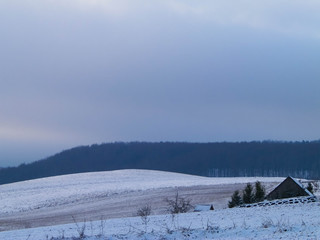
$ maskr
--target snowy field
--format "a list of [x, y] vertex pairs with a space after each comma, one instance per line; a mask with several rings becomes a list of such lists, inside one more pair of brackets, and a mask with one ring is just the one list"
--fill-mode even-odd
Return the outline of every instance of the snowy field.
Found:
[[225, 209], [207, 212], [179, 214], [172, 217], [172, 215], [166, 215], [150, 216], [148, 220], [147, 224], [143, 224], [141, 218], [137, 217], [131, 218], [113, 219], [101, 221], [62, 225], [49, 227], [2, 232], [0, 232], [0, 239], [20, 240], [73, 239], [80, 239], [79, 237], [83, 226], [85, 226], [83, 233], [87, 236], [85, 239], [91, 240], [142, 239], [152, 240], [167, 239], [253, 239], [257, 240], [262, 239], [320, 239], [320, 207], [319, 203], [311, 203], [307, 204], [285, 205], [280, 206], [247, 208], [241, 208]]
[[147, 190], [164, 188], [196, 186], [201, 185], [220, 185], [240, 183], [254, 182], [258, 180], [262, 182], [280, 182], [285, 178], [212, 178], [167, 172], [146, 170], [118, 170], [113, 171], [86, 173], [66, 175], [39, 179], [9, 184], [0, 185], [0, 214], [16, 212], [24, 212], [36, 209], [40, 209], [48, 207], [53, 207], [59, 205], [72, 204], [78, 202], [84, 202], [88, 200], [105, 198], [116, 194]]
[[[226, 209], [226, 204], [235, 189], [242, 189], [246, 183], [260, 181], [266, 185], [274, 187], [285, 178], [211, 178], [157, 171], [141, 170], [121, 170], [116, 171], [74, 174], [40, 179], [4, 185], [0, 185], [0, 235], [0, 239], [17, 240], [79, 239], [82, 231], [88, 240], [135, 239], [157, 240], [162, 239], [320, 239], [320, 206], [318, 202], [277, 206]], [[164, 203], [163, 198], [170, 193], [174, 194], [177, 187], [186, 196], [198, 201], [214, 199], [219, 202], [223, 202], [224, 209], [220, 209], [208, 212], [180, 214], [176, 215], [159, 215], [160, 211], [156, 211], [157, 206], [160, 209]], [[140, 217], [128, 217], [137, 212], [137, 207], [150, 202], [152, 200], [152, 214], [159, 214], [149, 216], [145, 225]], [[106, 211], [113, 214], [98, 221], [100, 214], [108, 204]], [[122, 211], [130, 208], [132, 214], [120, 216]], [[88, 215], [97, 214], [90, 220]], [[17, 229], [12, 231], [8, 229]]]

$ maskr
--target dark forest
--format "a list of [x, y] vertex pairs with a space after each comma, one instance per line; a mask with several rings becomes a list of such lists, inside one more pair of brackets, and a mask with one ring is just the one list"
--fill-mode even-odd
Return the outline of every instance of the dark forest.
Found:
[[114, 143], [96, 144], [89, 146], [83, 146], [64, 151], [48, 158], [28, 164], [23, 164], [17, 167], [4, 168], [0, 170], [0, 184], [58, 175], [76, 173], [98, 171], [125, 169], [147, 169], [168, 171], [198, 175], [204, 176], [225, 177], [252, 176], [280, 176], [284, 177], [290, 175], [294, 177], [313, 179], [320, 179], [320, 141], [302, 142], [282, 142], [264, 141], [262, 142], [245, 142], [231, 143], [227, 142], [215, 143], [196, 143], [170, 142], [150, 143], [146, 142]]

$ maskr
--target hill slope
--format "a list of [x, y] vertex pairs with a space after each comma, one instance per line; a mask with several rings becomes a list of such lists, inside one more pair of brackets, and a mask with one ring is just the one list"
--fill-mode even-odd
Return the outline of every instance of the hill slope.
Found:
[[96, 199], [104, 199], [118, 194], [139, 191], [159, 189], [163, 188], [188, 187], [195, 186], [235, 184], [259, 181], [266, 183], [269, 182], [281, 182], [284, 178], [211, 178], [182, 174], [167, 172], [148, 170], [119, 170], [113, 171], [85, 173], [66, 175], [26, 181], [2, 185], [0, 187], [1, 196], [0, 205], [0, 215], [8, 213], [19, 212], [24, 212], [37, 209], [75, 203], [80, 201], [84, 202]]
[[205, 203], [213, 204], [216, 209], [225, 208], [233, 192], [244, 188], [247, 182], [262, 181], [267, 190], [278, 184], [284, 178], [212, 178], [150, 170], [118, 170], [114, 171], [85, 173], [58, 176], [1, 185], [0, 190], [1, 194], [0, 205], [0, 232], [7, 230], [72, 223], [74, 218], [82, 220], [93, 221], [103, 218], [107, 219], [114, 218], [136, 216], [139, 208], [149, 204], [152, 208], [152, 214], [167, 214], [167, 198], [172, 199], [178, 191], [180, 196], [187, 198], [194, 204]]
[[[35, 240], [52, 239], [85, 239], [89, 240], [118, 239], [230, 239], [318, 239], [320, 235], [319, 226], [319, 203], [310, 203], [249, 208], [217, 209], [213, 211], [179, 214], [174, 217], [170, 215], [153, 215], [148, 218], [147, 227], [142, 221], [140, 217], [132, 217], [137, 215], [137, 209], [147, 203], [152, 205], [152, 214], [158, 214], [156, 202], [164, 197], [163, 192], [167, 194], [179, 186], [179, 193], [190, 198], [198, 197], [203, 194], [201, 187], [207, 184], [209, 188], [220, 190], [210, 197], [221, 199], [218, 195], [222, 195], [227, 186], [233, 186], [239, 189], [243, 188], [247, 182], [253, 182], [257, 180], [269, 184], [276, 185], [274, 181], [283, 180], [276, 178], [210, 178], [166, 172], [143, 170], [122, 170], [117, 171], [73, 174], [8, 184], [0, 186], [1, 195], [0, 234], [0, 239], [20, 240], [31, 239]], [[111, 219], [103, 214], [102, 207], [109, 204], [111, 208], [107, 212], [117, 214], [117, 219]], [[89, 236], [85, 238], [79, 238], [79, 230], [84, 226], [84, 233]], [[153, 194], [151, 199], [155, 202], [144, 201], [146, 194]], [[124, 209], [131, 210], [131, 215], [122, 215]], [[87, 222], [74, 224], [73, 219]], [[116, 206], [120, 199], [124, 201], [122, 206]], [[97, 213], [90, 216], [88, 210], [93, 210]], [[7, 210], [11, 203], [11, 212]], [[229, 188], [228, 198], [232, 193]], [[188, 192], [188, 187], [194, 187]], [[139, 201], [132, 202], [133, 198]], [[200, 202], [192, 202], [196, 205]], [[48, 227], [34, 228], [40, 226]]]

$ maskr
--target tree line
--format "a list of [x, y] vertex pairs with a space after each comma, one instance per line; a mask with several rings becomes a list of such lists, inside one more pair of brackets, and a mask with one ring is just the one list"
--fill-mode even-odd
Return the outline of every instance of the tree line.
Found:
[[23, 164], [17, 167], [4, 168], [0, 170], [0, 184], [51, 176], [74, 173], [126, 169], [147, 169], [169, 171], [196, 175], [207, 176], [231, 177], [236, 176], [287, 176], [300, 177], [314, 179], [320, 179], [320, 141], [302, 142], [279, 142], [265, 141], [259, 142], [256, 141], [252, 142], [238, 142], [232, 143], [228, 142], [208, 143], [164, 142], [154, 143], [146, 142], [112, 143], [96, 144], [89, 146], [81, 146], [64, 151], [42, 160], [27, 164]]

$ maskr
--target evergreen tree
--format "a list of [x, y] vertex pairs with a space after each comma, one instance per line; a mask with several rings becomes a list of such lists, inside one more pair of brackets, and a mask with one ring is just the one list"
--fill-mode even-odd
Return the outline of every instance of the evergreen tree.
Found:
[[253, 187], [252, 186], [250, 183], [247, 183], [247, 185], [243, 191], [243, 202], [248, 204], [249, 203], [253, 203], [254, 201]]
[[257, 181], [255, 184], [255, 190], [254, 201], [257, 202], [263, 201], [265, 197], [265, 190], [261, 183], [262, 182]]
[[311, 193], [313, 194], [313, 184], [312, 186], [311, 182], [308, 182], [307, 190]]
[[231, 201], [229, 201], [228, 206], [230, 208], [232, 208], [238, 206], [242, 203], [240, 195], [238, 190], [236, 190], [231, 197]]

